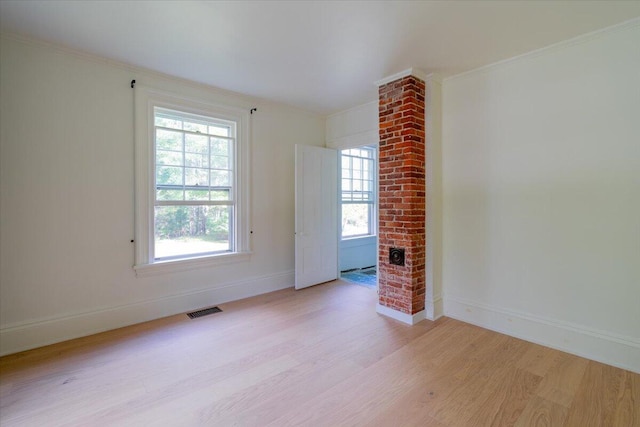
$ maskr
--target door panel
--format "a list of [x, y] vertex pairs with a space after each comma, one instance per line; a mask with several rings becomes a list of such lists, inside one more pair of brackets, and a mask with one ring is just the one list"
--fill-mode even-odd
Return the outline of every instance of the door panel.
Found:
[[337, 188], [338, 162], [336, 151], [319, 147], [296, 145], [295, 186], [295, 288], [299, 289], [337, 279], [338, 273], [338, 244], [337, 201], [338, 193]]

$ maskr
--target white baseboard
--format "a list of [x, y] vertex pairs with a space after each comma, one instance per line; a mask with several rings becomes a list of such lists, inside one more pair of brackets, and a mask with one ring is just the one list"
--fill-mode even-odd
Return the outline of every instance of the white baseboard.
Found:
[[443, 304], [443, 300], [441, 295], [438, 295], [432, 300], [427, 299], [425, 303], [426, 319], [431, 320], [436, 320], [444, 315]]
[[383, 315], [402, 322], [411, 325], [413, 325], [421, 321], [426, 319], [425, 314], [425, 309], [419, 312], [412, 315], [398, 311], [388, 307], [378, 304], [376, 306], [376, 312]]
[[27, 323], [15, 325], [0, 329], [0, 356], [14, 353], [135, 324], [168, 316], [191, 311], [201, 308], [292, 287], [294, 283], [294, 271], [287, 271], [281, 273], [265, 276], [254, 277], [208, 289], [160, 298], [137, 303], [106, 308], [90, 312], [72, 314], [61, 317], [38, 320]]
[[528, 341], [556, 349], [627, 370], [640, 373], [640, 340], [629, 337], [619, 336], [562, 321], [548, 319], [526, 313], [503, 309], [458, 297], [444, 295], [444, 315], [458, 320]]

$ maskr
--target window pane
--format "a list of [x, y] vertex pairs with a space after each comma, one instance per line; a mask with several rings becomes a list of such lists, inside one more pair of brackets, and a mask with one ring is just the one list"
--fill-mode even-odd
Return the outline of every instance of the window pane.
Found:
[[207, 155], [209, 150], [208, 141], [209, 138], [205, 136], [194, 135], [190, 134], [185, 134], [185, 151], [191, 153], [198, 153]]
[[207, 125], [191, 121], [185, 121], [183, 125], [183, 129], [189, 131], [196, 132], [207, 133]]
[[229, 156], [230, 152], [230, 144], [229, 140], [215, 138], [211, 138], [211, 154], [214, 155]]
[[186, 190], [185, 193], [185, 200], [192, 201], [205, 201], [209, 200], [209, 190]]
[[227, 190], [217, 190], [211, 191], [211, 200], [217, 201], [230, 200], [231, 200], [231, 192], [228, 188]]
[[370, 215], [369, 215], [371, 204], [342, 204], [342, 237], [351, 237], [370, 234], [369, 221]]
[[157, 192], [156, 199], [162, 201], [179, 201], [184, 200], [184, 193], [182, 190], [178, 190], [159, 189]]
[[208, 161], [208, 154], [201, 154], [185, 153], [185, 166], [204, 168], [209, 168]]
[[156, 129], [156, 149], [177, 151], [179, 152], [183, 151], [183, 141], [182, 137], [183, 133], [179, 132], [170, 131], [162, 129]]
[[155, 259], [163, 258], [205, 254], [207, 253], [231, 251], [233, 246], [230, 240], [230, 223], [232, 216], [232, 206], [205, 206], [199, 205], [197, 206], [163, 206], [155, 208]]
[[162, 165], [183, 166], [183, 153], [174, 151], [156, 150], [156, 161], [158, 165]]
[[185, 168], [185, 186], [201, 186], [208, 187], [209, 175], [209, 169], [191, 168]]
[[212, 135], [223, 136], [228, 137], [232, 136], [230, 133], [230, 128], [226, 126], [209, 126], [208, 133]]
[[223, 169], [231, 169], [230, 164], [229, 157], [223, 156], [212, 156], [211, 159], [211, 166], [212, 168]]
[[156, 113], [155, 118], [155, 125], [165, 127], [177, 129], [182, 129], [182, 121], [174, 118], [169, 117], [160, 113]]
[[228, 171], [215, 170], [211, 170], [211, 186], [231, 186], [230, 177], [230, 172]]
[[183, 168], [179, 167], [159, 166], [157, 168], [156, 184], [161, 185], [183, 185], [183, 176], [182, 174]]

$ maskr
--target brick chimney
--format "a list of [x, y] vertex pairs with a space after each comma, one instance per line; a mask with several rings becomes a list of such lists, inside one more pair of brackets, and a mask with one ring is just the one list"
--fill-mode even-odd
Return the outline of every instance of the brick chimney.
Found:
[[414, 324], [425, 318], [425, 301], [434, 299], [427, 297], [426, 275], [427, 255], [427, 183], [429, 176], [427, 172], [426, 89], [425, 78], [412, 70], [408, 70], [379, 82], [379, 218], [378, 228], [379, 250], [378, 273], [379, 291], [378, 312], [410, 324]]

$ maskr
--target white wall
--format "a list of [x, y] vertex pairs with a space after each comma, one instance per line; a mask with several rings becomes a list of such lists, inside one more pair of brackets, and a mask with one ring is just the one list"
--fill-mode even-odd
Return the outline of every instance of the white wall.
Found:
[[625, 368], [640, 371], [640, 20], [576, 40], [499, 64], [445, 80], [443, 105], [444, 279], [446, 315]]
[[377, 236], [364, 237], [342, 240], [339, 242], [339, 267], [340, 271], [369, 267], [377, 265]]
[[[0, 352], [4, 354], [294, 285], [294, 144], [324, 145], [325, 118], [306, 112], [191, 83], [39, 43], [3, 35], [0, 50], [0, 190]], [[196, 94], [214, 103], [246, 108], [258, 107], [252, 118], [252, 170], [251, 206], [253, 229], [251, 261], [148, 278], [136, 278], [133, 269], [133, 128], [133, 95], [129, 80], [171, 91]]]
[[326, 127], [326, 145], [328, 148], [341, 149], [353, 148], [368, 145], [377, 145], [379, 140], [378, 129], [378, 100], [327, 116]]

